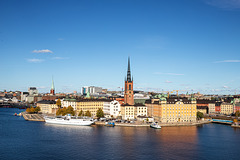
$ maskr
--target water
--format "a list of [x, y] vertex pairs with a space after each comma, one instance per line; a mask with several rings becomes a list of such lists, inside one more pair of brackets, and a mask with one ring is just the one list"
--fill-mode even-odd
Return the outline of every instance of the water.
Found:
[[218, 124], [209, 124], [200, 126], [178, 127], [164, 127], [160, 130], [156, 130], [146, 127], [142, 128], [124, 127], [84, 126], [72, 126], [50, 125], [43, 122], [36, 122], [26, 121], [21, 117], [13, 116], [14, 113], [19, 113], [24, 110], [5, 108], [0, 108], [0, 159], [32, 159], [106, 159], [152, 159], [208, 159], [239, 159], [240, 129], [231, 128], [230, 126]]

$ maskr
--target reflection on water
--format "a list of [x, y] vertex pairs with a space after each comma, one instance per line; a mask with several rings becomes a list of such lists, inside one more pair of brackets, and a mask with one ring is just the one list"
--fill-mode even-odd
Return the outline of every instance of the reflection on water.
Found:
[[90, 126], [72, 126], [48, 124], [41, 122], [26, 121], [21, 117], [16, 117], [12, 115], [18, 111], [11, 109], [0, 109], [0, 155], [1, 159], [152, 159], [234, 159], [238, 159], [240, 139], [240, 129], [218, 124], [209, 124], [200, 126], [178, 127], [164, 127], [158, 130], [147, 127], [120, 127]]

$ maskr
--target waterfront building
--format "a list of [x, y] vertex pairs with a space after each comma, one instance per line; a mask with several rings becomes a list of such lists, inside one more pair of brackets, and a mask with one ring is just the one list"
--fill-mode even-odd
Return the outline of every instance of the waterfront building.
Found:
[[125, 79], [125, 83], [124, 98], [124, 102], [121, 107], [121, 113], [122, 119], [128, 120], [137, 119], [137, 116], [147, 116], [147, 106], [141, 103], [134, 103], [134, 99], [133, 82], [133, 77], [131, 77], [130, 62], [130, 58], [128, 58], [128, 63], [127, 76]]
[[223, 102], [216, 102], [215, 105], [215, 112], [216, 114], [220, 114], [221, 110], [221, 103]]
[[215, 112], [215, 103], [216, 102], [213, 101], [209, 102], [209, 106], [208, 104], [209, 108], [209, 114], [214, 114]]
[[234, 98], [232, 102], [233, 104], [233, 113], [237, 113], [235, 112], [238, 111], [238, 105], [236, 105], [240, 103], [240, 98]]
[[163, 122], [161, 123], [176, 122], [195, 122], [196, 120], [197, 107], [196, 103], [196, 99], [192, 98], [188, 99], [189, 98], [178, 98], [180, 97], [172, 98], [167, 98], [163, 96], [158, 99], [153, 99], [150, 101], [146, 101], [146, 105], [151, 107], [152, 111], [152, 115], [156, 121]]
[[234, 112], [235, 114], [238, 110], [240, 113], [240, 103], [236, 103], [235, 106]]
[[56, 105], [56, 101], [52, 101], [42, 100], [43, 101], [38, 101], [37, 103], [37, 107], [41, 108], [40, 109], [40, 112], [44, 114], [56, 114], [57, 110], [58, 110], [58, 106]]
[[136, 105], [137, 104], [133, 105], [122, 105], [121, 107], [121, 111], [122, 119], [126, 120], [130, 120], [137, 119], [138, 116], [147, 116], [147, 106], [139, 104], [140, 105]]
[[86, 111], [90, 111], [92, 116], [92, 117], [96, 117], [97, 110], [100, 108], [103, 110], [105, 104], [106, 107], [106, 105], [110, 105], [111, 100], [107, 99], [81, 99], [76, 101], [76, 110], [78, 115], [81, 110], [84, 112], [85, 115]]
[[117, 118], [119, 115], [120, 117], [121, 111], [121, 107], [119, 106], [121, 106], [119, 102], [115, 100], [113, 101], [112, 101], [108, 103], [107, 102], [104, 104], [103, 111], [105, 115], [108, 115], [112, 117]]
[[78, 109], [75, 107], [77, 106], [76, 103], [76, 99], [72, 98], [63, 98], [61, 101], [61, 106], [62, 108], [66, 107], [66, 108], [70, 106], [72, 106], [74, 110]]
[[228, 115], [232, 114], [234, 110], [233, 105], [232, 103], [222, 102], [224, 103], [221, 103], [220, 109], [221, 107], [220, 114]]

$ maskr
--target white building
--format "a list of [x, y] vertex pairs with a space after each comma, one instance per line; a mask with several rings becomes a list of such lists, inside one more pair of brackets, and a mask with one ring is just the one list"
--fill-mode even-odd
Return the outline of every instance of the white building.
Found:
[[28, 90], [29, 95], [31, 96], [38, 95], [38, 91], [36, 87], [29, 87]]
[[138, 116], [147, 116], [147, 106], [131, 106], [125, 105], [127, 106], [122, 106], [121, 109], [121, 113], [122, 119], [126, 120], [130, 120], [137, 119]]
[[105, 102], [103, 107], [103, 111], [105, 115], [108, 115], [113, 117], [116, 118], [120, 115], [121, 111], [121, 107], [119, 102], [115, 100], [110, 102]]
[[22, 102], [26, 102], [27, 101], [26, 98], [29, 94], [28, 92], [22, 92], [21, 95], [21, 100]]
[[102, 88], [101, 87], [89, 86], [84, 86], [86, 87], [82, 87], [81, 93], [84, 95], [85, 95], [89, 92], [90, 95], [94, 95], [102, 92]]
[[76, 100], [74, 99], [67, 99], [65, 98], [61, 100], [61, 106], [62, 108], [66, 107], [66, 108], [70, 106], [72, 106], [75, 111], [76, 109], [77, 104], [76, 106]]

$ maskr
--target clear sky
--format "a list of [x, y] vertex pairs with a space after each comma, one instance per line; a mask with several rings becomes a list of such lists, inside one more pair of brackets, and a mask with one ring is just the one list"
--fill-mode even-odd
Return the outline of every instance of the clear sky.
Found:
[[113, 90], [119, 90], [118, 86], [122, 88], [127, 71], [127, 60], [129, 55], [131, 59], [131, 68], [134, 79], [134, 88], [139, 90], [154, 91], [182, 90], [183, 94], [187, 91], [214, 94], [226, 94], [240, 93], [240, 0], [20, 0], [0, 0], [0, 49], [1, 61], [0, 90], [17, 90], [26, 91], [30, 86], [38, 88], [40, 92], [49, 92], [53, 75], [56, 92], [65, 92], [80, 91], [80, 87], [93, 85]]

